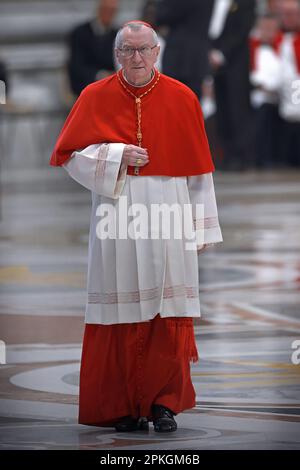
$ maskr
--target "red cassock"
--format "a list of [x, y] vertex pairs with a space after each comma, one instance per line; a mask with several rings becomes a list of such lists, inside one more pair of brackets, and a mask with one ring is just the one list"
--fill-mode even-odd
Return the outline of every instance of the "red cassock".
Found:
[[[155, 403], [167, 406], [176, 414], [195, 405], [195, 394], [190, 375], [190, 361], [197, 361], [198, 357], [192, 318], [171, 317], [161, 318], [158, 311], [154, 319], [146, 322], [108, 325], [87, 324], [84, 336], [80, 378], [79, 423], [102, 426], [111, 426], [124, 416], [130, 415], [134, 417], [146, 416], [151, 420], [151, 405]], [[190, 176], [213, 172], [214, 168], [206, 135], [201, 109], [196, 95], [186, 86], [171, 78], [155, 71], [154, 78], [147, 86], [136, 88], [127, 83], [120, 72], [88, 86], [79, 97], [69, 115], [59, 137], [51, 158], [51, 165], [58, 166], [67, 161], [73, 152], [98, 143], [113, 143], [138, 144], [137, 132], [138, 128], [136, 97], [141, 97], [141, 146], [148, 149], [150, 163], [139, 169], [139, 175]], [[128, 166], [128, 174], [134, 175], [134, 167]]]
[[108, 325], [87, 324], [85, 330], [81, 363], [80, 380], [79, 423], [83, 424], [107, 427], [112, 426], [122, 417], [130, 415], [135, 418], [145, 416], [152, 420], [151, 405], [155, 403], [166, 406], [176, 414], [195, 406], [195, 393], [190, 374], [190, 361], [197, 362], [198, 354], [194, 334], [193, 319], [176, 317], [162, 318], [157, 314], [154, 319], [146, 322]]

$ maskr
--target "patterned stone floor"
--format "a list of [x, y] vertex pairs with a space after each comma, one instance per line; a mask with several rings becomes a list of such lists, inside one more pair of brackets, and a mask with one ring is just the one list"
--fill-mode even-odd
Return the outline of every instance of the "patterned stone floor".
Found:
[[77, 425], [78, 377], [84, 310], [90, 194], [66, 176], [62, 169], [41, 169], [34, 171], [16, 171], [2, 174], [2, 185], [0, 234], [0, 339], [6, 342], [6, 364], [0, 365], [0, 449], [296, 449], [300, 449], [300, 366], [292, 363], [293, 342], [300, 339], [300, 195], [299, 172], [224, 174], [215, 174], [215, 182], [224, 242], [200, 255], [200, 297], [204, 317], [196, 325], [197, 342], [201, 361], [192, 367], [192, 375], [197, 395], [197, 407], [178, 416], [179, 431], [171, 435], [158, 435], [151, 429], [149, 433], [117, 434], [113, 429], [93, 428]]

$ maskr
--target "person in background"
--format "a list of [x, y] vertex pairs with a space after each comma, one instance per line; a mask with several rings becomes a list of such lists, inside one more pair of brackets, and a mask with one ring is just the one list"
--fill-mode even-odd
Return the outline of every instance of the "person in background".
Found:
[[279, 47], [282, 36], [279, 29], [279, 22], [277, 16], [271, 13], [267, 13], [259, 18], [255, 29], [250, 39], [250, 50], [251, 62], [250, 81], [253, 88], [251, 95], [251, 103], [254, 109], [254, 127], [256, 147], [255, 151], [256, 161], [256, 166], [268, 168], [277, 164], [278, 143], [278, 139], [281, 134], [280, 129], [280, 123], [278, 113], [278, 89], [280, 82], [280, 68]]
[[145, 22], [150, 24], [156, 32], [160, 49], [160, 53], [157, 59], [156, 68], [160, 71], [162, 71], [163, 65], [163, 58], [165, 47], [166, 42], [163, 36], [160, 32], [160, 28], [158, 28], [156, 22], [157, 14], [157, 10], [158, 4], [156, 0], [147, 0], [144, 4], [141, 16], [141, 20]]
[[100, 0], [97, 10], [97, 16], [88, 22], [78, 26], [72, 31], [69, 40], [69, 46], [70, 54], [68, 66], [68, 73], [71, 89], [77, 97], [85, 87], [91, 83], [113, 73], [115, 69], [114, 64], [113, 51], [113, 47], [116, 31], [113, 23], [119, 7], [119, 0]]
[[299, 0], [286, 0], [280, 4], [279, 15], [281, 27], [283, 33], [282, 40], [279, 47], [281, 78], [279, 92], [279, 112], [282, 122], [281, 161], [283, 165], [289, 165], [299, 167], [300, 163], [300, 4]]
[[0, 60], [0, 81], [4, 82], [5, 85], [6, 93], [8, 92], [8, 86], [9, 88], [8, 81], [7, 72], [6, 67], [3, 61]]
[[[267, 8], [265, 13], [269, 13], [274, 15], [275, 16], [279, 15], [280, 5], [284, 0], [267, 0], [266, 3], [267, 4], [266, 7]], [[257, 0], [259, 1], [261, 0]]]
[[209, 43], [208, 38], [208, 29], [212, 8], [212, 4], [211, 0], [200, 1], [198, 0], [163, 0], [158, 1], [156, 22], [159, 27], [168, 27], [168, 33], [166, 39], [166, 45], [163, 58], [163, 72], [189, 86], [200, 98], [202, 82], [209, 73], [208, 54]]
[[255, 0], [215, 0], [209, 30], [209, 35], [211, 43], [211, 48], [209, 54], [209, 60], [214, 77], [214, 85], [217, 108], [216, 119], [218, 134], [223, 151], [223, 155], [221, 168], [232, 170], [243, 170], [253, 163], [253, 154], [250, 149], [249, 129], [251, 113], [250, 101], [249, 64], [249, 35], [255, 21]]

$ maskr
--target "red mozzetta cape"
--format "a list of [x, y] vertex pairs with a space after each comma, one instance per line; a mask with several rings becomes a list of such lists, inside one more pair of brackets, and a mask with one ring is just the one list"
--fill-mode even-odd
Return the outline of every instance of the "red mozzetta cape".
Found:
[[[189, 176], [212, 172], [215, 168], [211, 156], [204, 125], [203, 118], [199, 102], [195, 94], [187, 87], [181, 83], [167, 76], [161, 74], [156, 86], [149, 90], [158, 78], [158, 72], [155, 70], [155, 76], [149, 84], [143, 87], [134, 87], [128, 84], [119, 72], [119, 77], [123, 82], [137, 97], [150, 90], [145, 96], [141, 98], [142, 102], [142, 147], [148, 149], [149, 163], [143, 167], [139, 167], [139, 175]], [[80, 150], [92, 144], [105, 143], [121, 143], [137, 145], [137, 119], [135, 99], [122, 86], [116, 74], [94, 83], [86, 87], [74, 105], [62, 129], [51, 157], [50, 164], [54, 166], [59, 166], [66, 162], [75, 150]], [[134, 166], [128, 166], [128, 174], [134, 174]]]

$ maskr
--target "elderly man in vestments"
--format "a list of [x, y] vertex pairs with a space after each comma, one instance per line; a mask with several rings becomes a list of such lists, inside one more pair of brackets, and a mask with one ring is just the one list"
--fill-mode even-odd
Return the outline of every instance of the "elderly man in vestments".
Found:
[[[60, 134], [51, 159], [51, 165], [64, 167], [72, 178], [92, 192], [92, 206], [90, 228], [87, 297], [83, 346], [80, 375], [79, 423], [114, 428], [119, 431], [148, 430], [152, 420], [156, 432], [172, 432], [178, 428], [174, 418], [178, 413], [195, 406], [195, 393], [191, 379], [190, 362], [198, 360], [192, 317], [200, 317], [198, 266], [198, 253], [204, 246], [222, 241], [212, 177], [214, 169], [205, 132], [202, 114], [197, 97], [189, 88], [178, 81], [159, 73], [154, 67], [159, 51], [156, 33], [147, 23], [134, 21], [126, 24], [118, 32], [115, 44], [115, 52], [121, 68], [118, 72], [85, 88], [72, 109]], [[134, 206], [140, 204], [150, 212], [152, 205], [168, 207], [190, 207], [188, 221], [192, 226], [194, 235], [204, 231], [204, 239], [191, 248], [185, 233], [181, 238], [163, 236], [164, 230], [154, 223], [150, 228], [151, 236], [104, 236], [99, 227], [100, 217], [109, 205], [115, 212], [114, 221], [134, 215]], [[204, 209], [199, 217], [198, 205], [202, 205]], [[124, 200], [129, 208], [128, 215], [124, 209]], [[135, 225], [132, 232], [139, 232]]]

